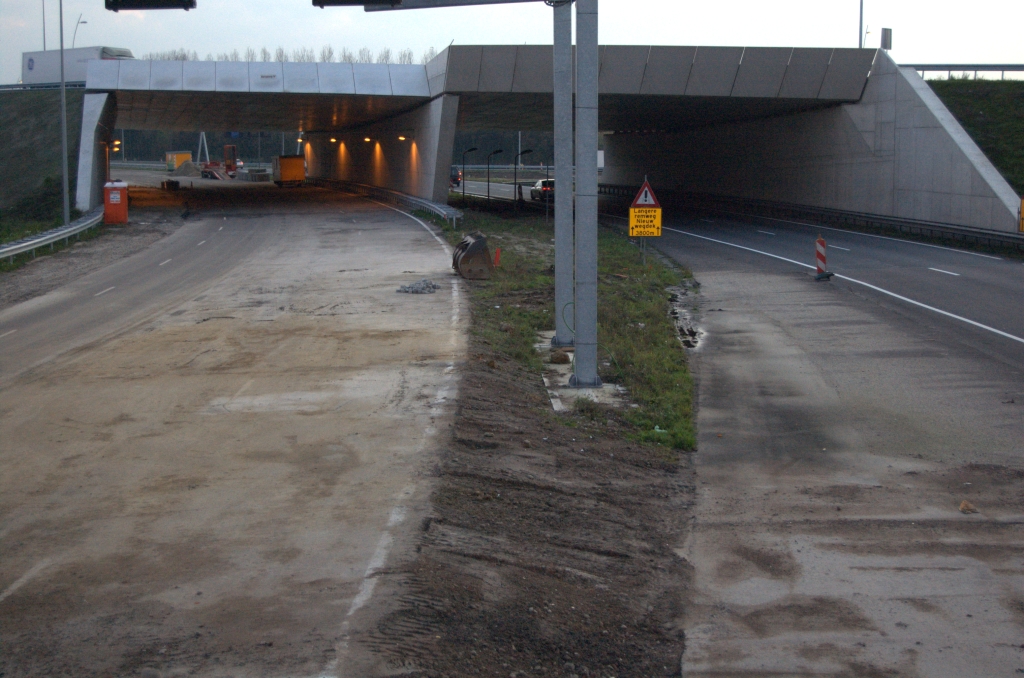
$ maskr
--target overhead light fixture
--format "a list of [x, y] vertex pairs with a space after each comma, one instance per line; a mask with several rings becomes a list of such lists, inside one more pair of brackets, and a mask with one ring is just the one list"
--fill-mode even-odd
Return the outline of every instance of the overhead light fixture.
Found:
[[145, 10], [168, 9], [181, 9], [188, 10], [196, 8], [196, 0], [105, 0], [105, 9], [116, 12], [120, 10]]
[[337, 141], [337, 139], [336, 138], [332, 138], [330, 139], [331, 143], [336, 143]]
[[401, 141], [405, 141], [406, 139], [406, 137], [404, 136], [400, 136], [397, 138]]
[[373, 140], [369, 137], [367, 137], [363, 140], [366, 142], [370, 142]]

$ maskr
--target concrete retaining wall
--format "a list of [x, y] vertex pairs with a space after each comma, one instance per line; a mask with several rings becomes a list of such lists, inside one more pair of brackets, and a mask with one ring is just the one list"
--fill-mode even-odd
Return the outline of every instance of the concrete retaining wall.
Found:
[[601, 182], [615, 184], [639, 184], [646, 173], [656, 187], [801, 204], [1007, 232], [1018, 231], [1019, 198], [914, 69], [899, 69], [884, 51], [879, 54], [860, 103], [748, 122], [719, 125], [678, 134], [617, 134], [604, 136], [606, 166]]
[[106, 149], [114, 128], [116, 115], [116, 108], [113, 95], [107, 93], [88, 94], [84, 97], [75, 202], [76, 209], [86, 212], [103, 203], [103, 185], [106, 179], [107, 167]]
[[370, 126], [334, 133], [308, 133], [305, 148], [309, 176], [355, 182], [397, 190], [435, 202], [447, 203], [449, 175], [456, 125], [459, 96], [443, 95], [412, 111]]

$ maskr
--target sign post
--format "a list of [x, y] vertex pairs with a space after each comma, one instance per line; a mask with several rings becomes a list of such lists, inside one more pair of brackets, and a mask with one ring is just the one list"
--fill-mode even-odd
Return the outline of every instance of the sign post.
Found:
[[1019, 231], [1024, 234], [1024, 198], [1022, 198], [1021, 203], [1021, 207], [1018, 214], [1019, 218]]
[[662, 233], [662, 208], [646, 178], [645, 182], [630, 207], [629, 230], [630, 237], [641, 237], [641, 248], [643, 263], [646, 264], [646, 237], [660, 237]]

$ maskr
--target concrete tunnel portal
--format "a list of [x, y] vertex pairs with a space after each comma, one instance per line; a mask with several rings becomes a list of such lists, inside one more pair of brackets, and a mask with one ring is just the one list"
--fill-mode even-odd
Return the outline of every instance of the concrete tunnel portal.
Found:
[[[1015, 233], [1019, 198], [913, 69], [898, 67], [884, 51], [874, 49], [606, 46], [600, 48], [599, 123], [606, 157], [602, 183], [637, 186], [647, 174], [658, 187], [672, 190], [788, 203]], [[310, 176], [386, 187], [442, 203], [448, 200], [448, 176], [456, 130], [551, 130], [553, 125], [553, 67], [551, 46], [451, 46], [426, 65], [246, 62], [92, 61], [88, 67], [76, 205], [85, 211], [99, 203], [105, 170], [102, 148], [114, 128], [177, 131], [228, 130], [302, 132]]]

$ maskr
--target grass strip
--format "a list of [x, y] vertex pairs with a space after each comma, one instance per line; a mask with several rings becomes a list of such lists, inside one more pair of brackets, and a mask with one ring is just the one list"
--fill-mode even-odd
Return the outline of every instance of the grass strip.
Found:
[[[629, 438], [679, 450], [692, 450], [695, 446], [693, 399], [694, 388], [686, 357], [669, 315], [670, 287], [678, 285], [691, 274], [651, 257], [644, 263], [638, 248], [619, 232], [602, 228], [599, 232], [599, 374], [604, 382], [622, 384], [637, 407], [618, 411], [617, 418], [626, 424]], [[554, 328], [554, 295], [554, 256], [553, 227], [543, 216], [523, 215], [514, 219], [504, 205], [493, 212], [467, 208], [461, 230], [445, 229], [449, 242], [456, 244], [466, 232], [482, 231], [488, 238], [492, 254], [500, 247], [502, 263], [491, 280], [469, 283], [473, 314], [472, 334], [502, 358], [516, 361], [539, 373], [543, 367], [534, 346], [537, 332]], [[581, 399], [576, 412], [597, 421], [608, 419], [611, 412]]]

